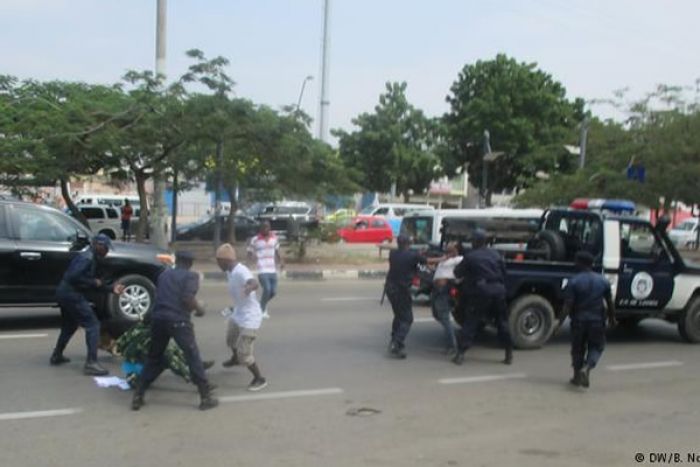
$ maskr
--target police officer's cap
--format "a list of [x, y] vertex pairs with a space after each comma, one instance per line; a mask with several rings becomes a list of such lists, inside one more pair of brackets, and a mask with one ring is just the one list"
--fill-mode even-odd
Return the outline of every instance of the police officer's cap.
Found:
[[578, 251], [575, 256], [575, 262], [583, 266], [590, 267], [594, 264], [595, 259], [593, 255], [586, 251]]
[[478, 228], [474, 230], [473, 235], [473, 241], [481, 242], [485, 242], [487, 239], [487, 232], [480, 228]]
[[94, 237], [93, 241], [95, 245], [101, 245], [110, 250], [112, 249], [112, 242], [110, 238], [106, 235], [104, 234], [99, 234]]
[[176, 254], [176, 260], [179, 261], [194, 261], [195, 259], [194, 253], [190, 251], [185, 250], [183, 251], [178, 251]]

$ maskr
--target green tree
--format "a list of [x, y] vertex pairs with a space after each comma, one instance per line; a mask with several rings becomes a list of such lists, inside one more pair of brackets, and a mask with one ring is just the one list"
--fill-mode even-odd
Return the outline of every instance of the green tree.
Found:
[[421, 193], [429, 187], [431, 181], [441, 173], [438, 161], [434, 151], [437, 137], [437, 125], [407, 101], [406, 94], [407, 83], [387, 83], [385, 93], [381, 95], [373, 113], [363, 113], [352, 120], [357, 129], [351, 133], [340, 129], [333, 132], [339, 138], [339, 154], [346, 166], [355, 170], [361, 177], [354, 180], [364, 188], [371, 191], [386, 192], [395, 184], [397, 193], [403, 195], [405, 201], [409, 201], [411, 192]]
[[575, 138], [573, 130], [583, 118], [583, 101], [579, 99], [572, 102], [567, 99], [565, 88], [550, 75], [539, 69], [535, 63], [521, 63], [500, 53], [494, 60], [476, 62], [465, 66], [452, 86], [447, 99], [451, 109], [444, 117], [447, 133], [443, 163], [448, 172], [467, 163], [470, 179], [477, 185], [481, 185], [483, 157], [483, 135], [485, 130], [489, 131], [493, 151], [506, 153], [490, 165], [488, 185], [482, 194], [488, 201], [492, 192], [507, 189], [527, 187], [538, 172], [551, 173], [556, 171], [558, 166], [569, 162], [562, 150], [562, 144], [571, 144]]

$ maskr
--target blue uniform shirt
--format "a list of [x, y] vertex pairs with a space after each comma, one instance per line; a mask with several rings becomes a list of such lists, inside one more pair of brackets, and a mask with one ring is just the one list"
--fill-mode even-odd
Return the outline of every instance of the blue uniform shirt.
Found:
[[80, 294], [93, 290], [108, 291], [110, 288], [105, 284], [99, 287], [97, 285], [96, 271], [97, 263], [92, 249], [88, 249], [74, 257], [71, 261], [67, 269], [57, 290], [57, 295]]
[[173, 321], [186, 321], [190, 320], [190, 310], [186, 304], [186, 299], [195, 297], [199, 287], [199, 275], [186, 269], [177, 267], [173, 269], [168, 269], [161, 273], [157, 280], [157, 284], [154, 308], [152, 314], [153, 319]]
[[387, 276], [387, 281], [394, 284], [404, 287], [410, 287], [414, 275], [418, 264], [424, 264], [427, 260], [415, 251], [407, 249], [403, 250], [399, 249], [390, 251], [389, 260], [390, 267]]
[[464, 279], [462, 288], [466, 294], [471, 295], [494, 297], [501, 297], [506, 295], [505, 281], [506, 271], [505, 262], [501, 254], [496, 251], [485, 247], [475, 249], [467, 253], [460, 264], [455, 267], [455, 277]]
[[577, 274], [570, 279], [565, 290], [565, 300], [570, 301], [573, 305], [571, 319], [581, 321], [605, 321], [605, 316], [604, 299], [606, 294], [610, 293], [611, 289], [609, 282], [600, 274], [590, 271], [586, 271]]

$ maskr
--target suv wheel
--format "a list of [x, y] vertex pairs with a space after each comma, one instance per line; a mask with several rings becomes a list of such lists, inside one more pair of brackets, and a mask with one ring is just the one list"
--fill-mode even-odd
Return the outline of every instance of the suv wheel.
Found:
[[145, 277], [138, 275], [127, 275], [117, 281], [125, 286], [124, 292], [120, 295], [111, 295], [109, 301], [109, 309], [111, 317], [133, 321], [137, 321], [143, 318], [144, 315], [152, 310], [155, 299], [155, 288], [152, 282]]
[[678, 321], [678, 326], [679, 332], [683, 339], [690, 343], [700, 343], [700, 297], [695, 297], [680, 315]]
[[522, 296], [517, 299], [511, 304], [509, 312], [509, 326], [514, 345], [517, 349], [534, 349], [542, 347], [551, 335], [554, 329], [555, 317], [553, 307], [547, 299], [539, 295], [531, 294]]

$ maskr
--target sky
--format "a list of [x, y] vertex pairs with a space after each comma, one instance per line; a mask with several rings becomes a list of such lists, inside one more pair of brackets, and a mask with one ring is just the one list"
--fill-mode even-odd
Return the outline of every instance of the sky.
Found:
[[[652, 90], [658, 84], [692, 85], [700, 76], [700, 61], [697, 56], [700, 39], [700, 0], [330, 0], [330, 128], [352, 129], [352, 119], [360, 113], [372, 111], [387, 81], [407, 81], [409, 101], [433, 117], [448, 111], [445, 98], [464, 65], [493, 58], [500, 52], [524, 62], [534, 62], [564, 85], [570, 98], [581, 97], [588, 100], [611, 97], [614, 90], [629, 87], [631, 98]], [[277, 108], [297, 102], [304, 77], [312, 75], [303, 97], [302, 108], [315, 119], [319, 108], [323, 0], [168, 0], [167, 25], [167, 75], [172, 78], [184, 73], [189, 63], [184, 51], [198, 47], [209, 57], [220, 55], [232, 61], [228, 71], [236, 82], [235, 95]], [[0, 73], [24, 78], [70, 80], [103, 83], [117, 82], [128, 69], [154, 69], [155, 57], [155, 30], [156, 0], [0, 0]], [[612, 109], [598, 104], [591, 109], [602, 117], [618, 117]]]

